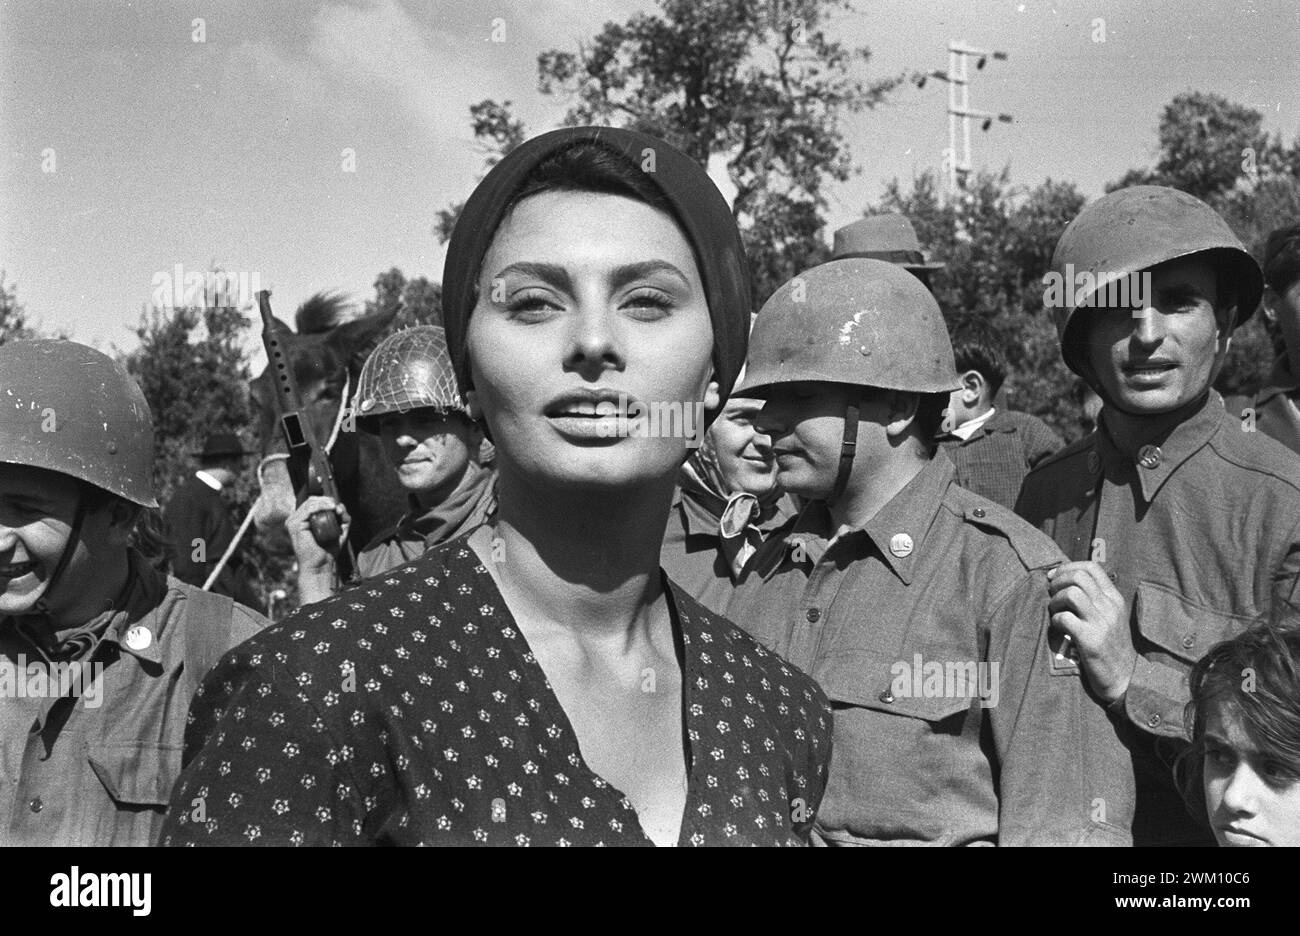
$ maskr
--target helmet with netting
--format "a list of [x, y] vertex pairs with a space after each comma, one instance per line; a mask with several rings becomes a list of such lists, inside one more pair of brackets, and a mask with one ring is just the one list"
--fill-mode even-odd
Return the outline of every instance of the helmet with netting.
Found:
[[376, 418], [393, 413], [405, 413], [415, 409], [428, 408], [468, 415], [468, 409], [457, 388], [454, 372], [443, 329], [437, 326], [416, 326], [391, 335], [379, 344], [367, 359], [361, 371], [354, 403], [356, 417], [364, 427], [373, 430]]

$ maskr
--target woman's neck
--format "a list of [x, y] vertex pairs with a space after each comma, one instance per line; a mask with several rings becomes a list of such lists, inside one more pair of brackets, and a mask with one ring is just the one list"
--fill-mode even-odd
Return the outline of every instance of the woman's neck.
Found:
[[589, 488], [563, 491], [535, 489], [503, 472], [498, 489], [499, 508], [491, 539], [474, 543], [516, 618], [555, 625], [596, 638], [622, 636], [649, 625], [647, 609], [661, 596], [659, 556], [673, 490], [673, 478], [631, 491], [594, 492]]

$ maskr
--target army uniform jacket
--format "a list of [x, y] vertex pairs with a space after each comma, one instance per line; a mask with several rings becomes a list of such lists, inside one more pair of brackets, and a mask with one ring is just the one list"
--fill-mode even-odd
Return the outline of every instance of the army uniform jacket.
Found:
[[1240, 419], [1225, 413], [1220, 397], [1212, 391], [1197, 411], [1162, 439], [1115, 441], [1103, 427], [1042, 464], [1027, 477], [1016, 511], [1051, 536], [1073, 560], [1095, 559], [1104, 566], [1130, 606], [1132, 635], [1138, 657], [1128, 692], [1108, 713], [1097, 705], [1090, 715], [1088, 741], [1098, 785], [1113, 777], [1114, 788], [1105, 796], [1112, 812], [1127, 813], [1134, 779], [1141, 802], [1134, 835], [1139, 844], [1208, 841], [1206, 831], [1197, 832], [1172, 783], [1171, 764], [1187, 735], [1184, 720], [1190, 666], [1215, 644], [1238, 634], [1266, 614], [1275, 598], [1295, 600], [1300, 566], [1300, 462], [1274, 440], [1243, 431]]
[[[722, 551], [719, 518], [678, 486], [675, 493], [661, 549], [660, 564], [671, 580], [703, 605], [716, 613], [723, 613], [731, 597], [734, 586], [728, 562]], [[772, 517], [757, 524], [765, 539], [797, 513], [792, 497], [783, 494]]]
[[998, 408], [991, 417], [966, 440], [951, 436], [941, 440], [941, 447], [955, 465], [957, 484], [1010, 509], [1014, 507], [1022, 483], [1029, 470], [1063, 447], [1062, 439], [1039, 419], [1026, 413]]
[[834, 755], [815, 835], [828, 844], [1129, 844], [1126, 829], [1108, 823], [1095, 805], [1096, 791], [1085, 782], [1082, 716], [1091, 705], [1076, 671], [1059, 663], [1049, 638], [1046, 571], [1064, 560], [1056, 546], [1009, 511], [954, 484], [952, 464], [941, 452], [865, 525], [828, 542], [833, 530], [824, 504], [815, 503], [765, 543], [748, 567], [728, 610], [728, 617], [816, 679], [834, 706]]
[[1300, 454], [1300, 408], [1296, 405], [1300, 397], [1300, 381], [1290, 373], [1287, 356], [1283, 355], [1276, 361], [1267, 385], [1252, 396], [1233, 397], [1224, 402], [1228, 414], [1242, 420], [1242, 425], [1249, 429], [1252, 422], [1254, 429], [1278, 441], [1295, 453]]
[[69, 695], [58, 697], [14, 693], [19, 678], [27, 691], [39, 685], [29, 673], [44, 667], [44, 657], [25, 636], [21, 619], [0, 619], [0, 679], [10, 682], [0, 699], [0, 845], [77, 846], [151, 845], [156, 842], [170, 794], [180, 772], [187, 709], [204, 673], [224, 651], [254, 634], [266, 623], [262, 617], [227, 598], [208, 594], [170, 577], [165, 580], [134, 552], [122, 609], [106, 612], [111, 618], [82, 671], [85, 677], [68, 681]]

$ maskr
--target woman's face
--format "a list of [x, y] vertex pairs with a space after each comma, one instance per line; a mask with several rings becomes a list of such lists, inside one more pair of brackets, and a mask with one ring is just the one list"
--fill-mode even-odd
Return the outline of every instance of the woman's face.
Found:
[[1204, 743], [1203, 781], [1208, 817], [1219, 846], [1300, 846], [1300, 780], [1292, 769], [1259, 750], [1247, 733], [1235, 708], [1221, 704], [1213, 704], [1207, 715]]
[[764, 403], [758, 399], [731, 397], [709, 431], [720, 473], [729, 486], [730, 493], [743, 492], [759, 496], [766, 494], [776, 486], [776, 464], [770, 437], [758, 431], [754, 422]]
[[624, 488], [675, 477], [687, 453], [687, 441], [702, 434], [701, 408], [716, 409], [720, 397], [711, 376], [712, 330], [702, 282], [690, 245], [671, 217], [641, 202], [623, 196], [582, 192], [546, 192], [522, 200], [501, 224], [481, 267], [478, 302], [468, 325], [468, 346], [474, 389], [470, 397], [490, 426], [503, 473], [513, 470], [550, 486]]

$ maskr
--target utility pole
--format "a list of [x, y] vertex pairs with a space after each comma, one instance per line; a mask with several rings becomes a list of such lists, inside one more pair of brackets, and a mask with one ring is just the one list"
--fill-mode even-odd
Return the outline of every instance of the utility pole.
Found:
[[[947, 196], [954, 201], [965, 186], [967, 177], [973, 168], [971, 153], [971, 119], [982, 119], [982, 131], [987, 132], [994, 120], [1005, 123], [1013, 122], [1010, 114], [974, 110], [970, 107], [968, 66], [970, 57], [976, 58], [976, 70], [983, 70], [989, 58], [999, 61], [1007, 60], [1007, 52], [975, 48], [963, 40], [954, 40], [948, 44], [948, 71], [931, 71], [916, 77], [917, 88], [923, 88], [928, 78], [932, 77], [948, 83], [949, 144], [944, 161]], [[959, 161], [957, 151], [957, 132], [959, 119], [962, 126], [962, 155]]]

